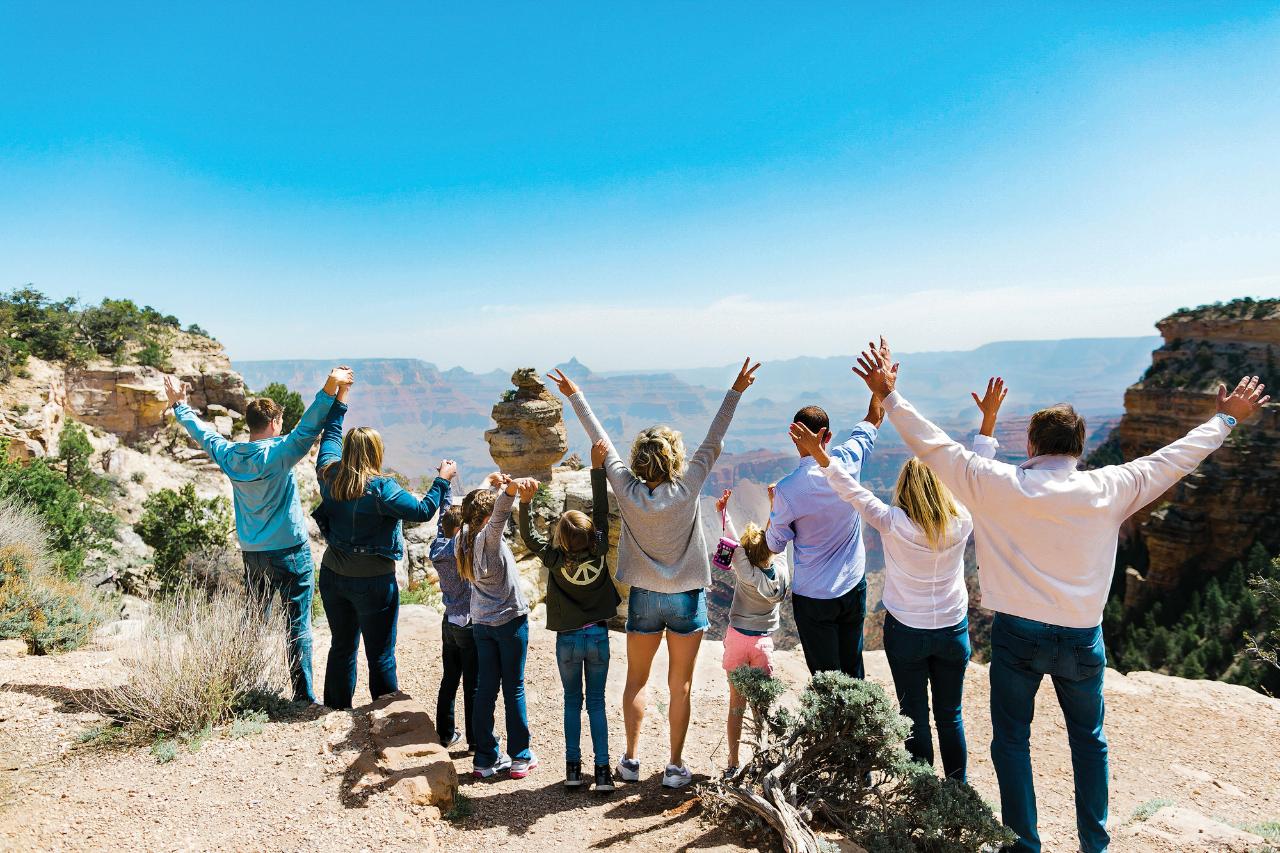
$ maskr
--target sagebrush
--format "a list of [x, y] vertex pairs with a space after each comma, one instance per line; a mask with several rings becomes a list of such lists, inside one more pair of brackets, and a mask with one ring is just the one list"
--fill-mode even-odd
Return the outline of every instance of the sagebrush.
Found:
[[286, 631], [283, 610], [275, 607], [269, 615], [260, 602], [240, 592], [223, 588], [210, 595], [203, 590], [188, 588], [156, 602], [143, 631], [124, 660], [129, 674], [126, 683], [93, 696], [91, 708], [146, 736], [190, 734], [231, 722], [241, 710], [277, 699], [287, 682], [285, 647]]
[[714, 781], [702, 787], [702, 800], [711, 819], [749, 829], [765, 827], [777, 834], [787, 853], [815, 853], [823, 847], [814, 827], [834, 830], [873, 853], [956, 853], [996, 849], [1014, 840], [974, 790], [959, 781], [939, 779], [930, 768], [913, 761], [902, 746], [910, 728], [880, 686], [836, 672], [817, 673], [801, 695], [798, 711], [773, 707], [782, 690], [779, 682], [758, 670], [742, 667], [730, 673], [730, 682], [746, 700], [751, 713], [751, 739], [756, 740], [754, 757], [732, 779]]

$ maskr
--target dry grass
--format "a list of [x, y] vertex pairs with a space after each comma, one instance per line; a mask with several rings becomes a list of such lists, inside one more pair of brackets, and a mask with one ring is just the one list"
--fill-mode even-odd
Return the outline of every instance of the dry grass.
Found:
[[121, 722], [140, 736], [192, 733], [231, 722], [240, 711], [258, 701], [277, 698], [287, 681], [284, 616], [278, 607], [271, 618], [263, 616], [263, 608], [239, 592], [222, 589], [210, 594], [191, 588], [156, 603], [131, 655], [125, 659], [130, 674], [125, 684], [102, 692], [93, 699], [93, 709]]

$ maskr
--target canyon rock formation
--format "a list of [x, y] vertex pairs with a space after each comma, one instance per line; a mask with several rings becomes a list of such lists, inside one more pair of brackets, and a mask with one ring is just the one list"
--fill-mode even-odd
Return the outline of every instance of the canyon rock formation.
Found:
[[563, 458], [568, 445], [561, 401], [548, 390], [533, 368], [520, 368], [512, 374], [511, 380], [516, 389], [493, 406], [492, 417], [498, 426], [484, 433], [492, 457], [504, 473], [517, 477], [534, 477], [545, 483], [551, 480], [553, 466]]

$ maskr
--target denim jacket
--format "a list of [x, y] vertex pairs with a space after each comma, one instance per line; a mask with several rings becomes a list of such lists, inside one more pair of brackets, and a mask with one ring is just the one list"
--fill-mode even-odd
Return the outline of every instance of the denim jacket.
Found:
[[440, 507], [449, 482], [437, 477], [424, 497], [419, 499], [404, 489], [391, 476], [380, 476], [370, 480], [363, 495], [359, 499], [342, 501], [333, 499], [325, 472], [327, 467], [340, 461], [342, 452], [343, 421], [347, 408], [345, 404], [335, 401], [324, 424], [317, 462], [317, 470], [322, 503], [315, 515], [328, 544], [352, 554], [373, 554], [399, 561], [404, 555], [403, 520], [422, 522], [430, 520]]

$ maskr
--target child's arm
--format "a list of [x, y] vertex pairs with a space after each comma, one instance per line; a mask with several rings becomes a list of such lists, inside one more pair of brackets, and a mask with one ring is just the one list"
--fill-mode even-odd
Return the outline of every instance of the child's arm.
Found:
[[546, 538], [535, 529], [532, 523], [531, 502], [537, 488], [536, 481], [530, 481], [534, 485], [518, 488], [519, 500], [518, 524], [521, 536], [527, 548], [549, 569], [554, 568], [560, 563], [561, 552], [549, 544]]
[[722, 494], [716, 501], [716, 507], [717, 513], [721, 515], [723, 520], [724, 535], [736, 541], [739, 537], [730, 514], [727, 509], [727, 505], [733, 491], [729, 489], [724, 489]]
[[598, 441], [593, 444], [591, 453], [592, 459], [592, 466], [590, 474], [592, 491], [592, 518], [593, 534], [590, 552], [596, 556], [602, 556], [608, 553], [610, 540], [610, 527], [607, 483], [604, 466], [608, 451], [608, 445], [602, 441]]

